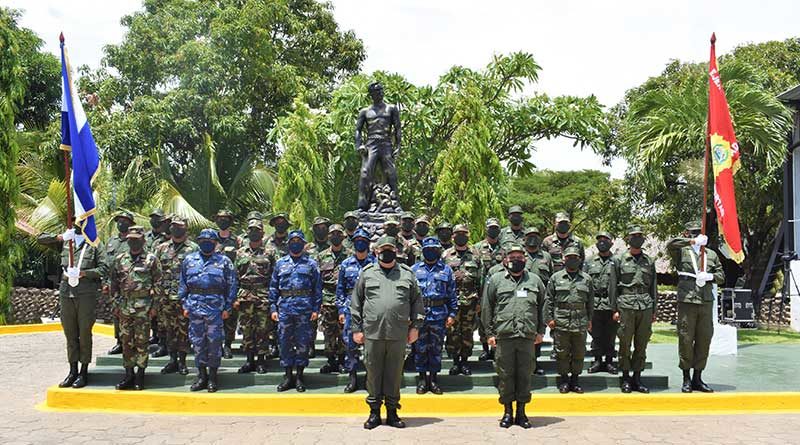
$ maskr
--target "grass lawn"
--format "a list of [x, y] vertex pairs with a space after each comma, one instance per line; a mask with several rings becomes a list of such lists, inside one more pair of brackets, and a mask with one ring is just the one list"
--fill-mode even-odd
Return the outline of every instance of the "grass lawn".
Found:
[[[738, 342], [744, 344], [800, 344], [800, 333], [791, 331], [787, 328], [779, 332], [775, 330], [757, 329], [738, 329]], [[657, 323], [653, 325], [653, 332], [650, 343], [657, 344], [677, 343], [677, 335], [676, 326], [664, 323]]]

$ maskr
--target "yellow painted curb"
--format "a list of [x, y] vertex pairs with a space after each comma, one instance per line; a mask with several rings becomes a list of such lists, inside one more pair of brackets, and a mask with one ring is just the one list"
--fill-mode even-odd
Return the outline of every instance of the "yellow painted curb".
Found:
[[[152, 391], [78, 390], [53, 387], [48, 388], [46, 402], [37, 406], [42, 410], [65, 411], [127, 412], [191, 415], [284, 416], [309, 416], [342, 417], [363, 416], [367, 409], [363, 395], [341, 394], [247, 394], [203, 393]], [[548, 394], [534, 395], [529, 411], [537, 416], [689, 415], [708, 414], [773, 413], [800, 412], [800, 392], [757, 393], [671, 394], [594, 394], [574, 395]], [[497, 417], [500, 407], [496, 395], [489, 394], [431, 395], [402, 395], [401, 405], [404, 415], [438, 417]]]
[[[62, 331], [62, 327], [60, 323], [44, 323], [42, 324], [5, 325], [0, 325], [0, 335], [25, 334], [45, 333]], [[96, 323], [93, 327], [92, 332], [96, 335], [113, 336], [113, 326], [111, 325]]]

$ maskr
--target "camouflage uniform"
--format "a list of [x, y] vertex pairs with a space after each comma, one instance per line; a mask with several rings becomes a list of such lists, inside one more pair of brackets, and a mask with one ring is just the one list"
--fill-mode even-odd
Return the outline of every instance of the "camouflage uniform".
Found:
[[[152, 230], [147, 232], [145, 236], [145, 249], [149, 252], [154, 252], [159, 245], [169, 240], [169, 235], [165, 232], [157, 232], [156, 230], [158, 226], [152, 228]], [[171, 217], [164, 214], [163, 209], [157, 208], [150, 213], [151, 225], [156, 219], [163, 224], [171, 222]]]
[[521, 219], [523, 211], [521, 207], [517, 205], [509, 207], [508, 215], [509, 221], [516, 216], [513, 215], [519, 215], [520, 219], [519, 228], [515, 229], [510, 225], [503, 228], [501, 231], [499, 240], [501, 245], [508, 243], [514, 243], [523, 244], [523, 239], [525, 236], [526, 231], [522, 224], [522, 219]]
[[[232, 358], [231, 345], [235, 338], [238, 321], [238, 311], [231, 308], [228, 318], [224, 320], [224, 347], [223, 354], [225, 358]], [[224, 238], [218, 231], [218, 236], [219, 240], [217, 246], [217, 250], [228, 258], [235, 264], [237, 251], [241, 248], [240, 239], [232, 233]], [[217, 222], [221, 218], [229, 218], [233, 223], [233, 214], [227, 210], [221, 210], [216, 214]]]
[[353, 246], [352, 243], [353, 237], [356, 231], [360, 226], [360, 220], [358, 212], [354, 211], [349, 211], [344, 214], [343, 223], [345, 230], [346, 237], [343, 243], [346, 249], [352, 250]]
[[[288, 255], [288, 231], [282, 234], [277, 233], [277, 228], [278, 220], [282, 218], [286, 221], [287, 225], [292, 225], [286, 213], [276, 213], [269, 220], [269, 225], [275, 228], [276, 232], [266, 239], [265, 248], [273, 253], [273, 266], [281, 258]], [[279, 352], [278, 337], [278, 323], [273, 323], [269, 338], [271, 347], [270, 356], [272, 358], [278, 357]]]
[[[454, 325], [448, 328], [446, 348], [448, 352], [455, 360], [455, 372], [451, 370], [451, 374], [456, 374], [462, 371], [461, 363], [466, 363], [468, 357], [472, 356], [473, 342], [473, 335], [477, 322], [477, 311], [479, 304], [481, 280], [481, 265], [476, 251], [466, 246], [462, 251], [456, 246], [443, 252], [442, 261], [453, 270], [456, 286], [456, 291], [458, 299], [458, 310], [456, 314]], [[464, 232], [469, 233], [465, 225], [455, 225], [454, 233]]]
[[[584, 247], [581, 241], [570, 232], [568, 232], [567, 236], [563, 238], [558, 237], [558, 233], [554, 233], [545, 238], [541, 247], [548, 252], [552, 258], [553, 262], [553, 273], [563, 269], [563, 252], [566, 248], [574, 245], [579, 249], [581, 260], [585, 259]], [[570, 220], [565, 213], [561, 212], [556, 215], [556, 225], [563, 223], [569, 224]]]
[[160, 319], [159, 324], [165, 328], [167, 349], [171, 352], [185, 353], [189, 352], [188, 323], [188, 318], [184, 317], [180, 299], [178, 293], [182, 265], [187, 255], [198, 250], [197, 244], [187, 239], [181, 242], [168, 241], [159, 245], [154, 252], [160, 263], [162, 274], [160, 285], [160, 293], [157, 306]]
[[[116, 257], [120, 254], [128, 251], [128, 246], [126, 241], [127, 231], [120, 231], [117, 236], [111, 238], [106, 244], [106, 256], [105, 261], [109, 268], [108, 272], [110, 273], [110, 268], [113, 264]], [[122, 351], [120, 340], [119, 321], [118, 317], [114, 315], [114, 335], [117, 340], [117, 345], [108, 353], [121, 353]], [[121, 219], [128, 219], [130, 228], [134, 223], [134, 218], [133, 214], [127, 211], [120, 211], [114, 216], [114, 221], [119, 223]], [[108, 287], [109, 291], [108, 298], [112, 306], [119, 296], [114, 294], [110, 290], [110, 276], [104, 276], [104, 285]]]
[[[252, 247], [248, 240], [247, 244], [238, 250], [235, 263], [239, 278], [239, 291], [236, 299], [243, 334], [242, 347], [247, 354], [248, 362], [252, 363], [253, 355], [258, 355], [259, 363], [263, 367], [264, 355], [269, 353], [269, 335], [272, 330], [274, 323], [270, 317], [269, 306], [269, 285], [273, 270], [275, 253], [269, 245], [265, 246], [262, 241], [258, 246]], [[253, 220], [248, 224], [248, 228], [260, 229], [263, 233], [263, 224], [259, 221]]]
[[[339, 313], [336, 304], [336, 292], [340, 265], [351, 253], [341, 244], [338, 250], [334, 250], [332, 245], [314, 257], [318, 265], [322, 282], [322, 304], [319, 316], [321, 322], [324, 339], [324, 348], [325, 354], [328, 359], [328, 364], [323, 366], [322, 373], [327, 373], [335, 371], [344, 357], [344, 346], [342, 339], [341, 327], [338, 318]], [[338, 232], [344, 234], [343, 228], [337, 224], [331, 227], [331, 233]]]
[[[452, 225], [448, 221], [444, 221], [436, 226], [435, 231], [436, 235], [440, 242], [443, 251], [453, 247], [452, 239], [453, 229]], [[449, 237], [446, 235], [449, 233]]]
[[414, 214], [410, 212], [402, 212], [400, 220], [401, 229], [397, 236], [398, 240], [402, 243], [406, 261], [405, 264], [411, 266], [416, 262], [421, 254], [421, 247], [416, 238], [413, 228], [415, 224]]
[[[354, 253], [343, 261], [340, 265], [338, 271], [339, 274], [336, 287], [336, 305], [339, 315], [344, 315], [344, 324], [342, 330], [342, 336], [346, 350], [345, 360], [343, 364], [343, 369], [350, 374], [356, 370], [358, 363], [358, 345], [353, 340], [350, 328], [351, 321], [350, 306], [352, 294], [360, 275], [361, 270], [366, 266], [376, 262], [376, 257], [367, 251], [366, 256], [363, 260], [359, 260]], [[368, 239], [368, 234], [362, 230], [360, 236], [364, 237]]]

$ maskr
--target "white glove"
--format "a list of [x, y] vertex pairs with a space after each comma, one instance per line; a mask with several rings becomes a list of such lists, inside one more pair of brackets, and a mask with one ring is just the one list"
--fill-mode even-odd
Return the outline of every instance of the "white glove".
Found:
[[67, 267], [66, 273], [67, 277], [72, 278], [79, 278], [80, 276], [80, 268], [76, 267]]
[[700, 234], [701, 235], [697, 235], [694, 239], [694, 245], [699, 247], [707, 245], [707, 243], [708, 239], [706, 235]]
[[76, 236], [75, 228], [71, 228], [67, 230], [62, 234], [62, 238], [64, 242], [74, 241]]
[[710, 282], [714, 280], [714, 276], [710, 273], [706, 272], [698, 272], [696, 275], [696, 283], [698, 287], [703, 287], [708, 282]]

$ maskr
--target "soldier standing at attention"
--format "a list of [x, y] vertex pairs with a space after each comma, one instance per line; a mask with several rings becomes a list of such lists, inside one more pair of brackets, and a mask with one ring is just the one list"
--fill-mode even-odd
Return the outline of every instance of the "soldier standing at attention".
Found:
[[[249, 227], [249, 224], [254, 221], [261, 222], [263, 227], [263, 213], [256, 211], [249, 211], [246, 217], [246, 220]], [[247, 228], [244, 232], [239, 235], [239, 244], [244, 247], [249, 241], [248, 237], [249, 233], [249, 228]]]
[[339, 267], [339, 275], [336, 290], [336, 304], [338, 311], [339, 322], [342, 326], [342, 336], [346, 351], [345, 359], [342, 365], [343, 371], [348, 373], [349, 377], [348, 383], [344, 389], [344, 393], [351, 393], [357, 390], [358, 344], [354, 341], [351, 328], [352, 322], [350, 307], [352, 294], [363, 268], [370, 264], [375, 263], [376, 259], [369, 250], [369, 235], [364, 229], [358, 229], [353, 236], [354, 254], [344, 260]]
[[442, 250], [447, 250], [453, 246], [452, 242], [452, 238], [453, 234], [452, 226], [448, 221], [443, 221], [436, 227], [435, 232], [438, 239], [441, 245]]
[[[317, 264], [305, 251], [305, 238], [302, 231], [296, 230], [289, 233], [288, 238], [289, 255], [283, 257], [277, 261], [271, 278], [269, 295], [271, 316], [273, 321], [278, 323], [280, 347], [280, 364], [285, 370], [284, 381], [277, 386], [277, 391], [282, 392], [294, 387], [299, 392], [306, 391], [303, 373], [309, 362], [309, 340], [313, 334], [311, 322], [317, 319], [322, 302], [322, 282]], [[292, 373], [296, 367], [296, 380]]]
[[[546, 287], [553, 271], [553, 263], [549, 253], [541, 249], [542, 238], [538, 228], [532, 227], [525, 230], [524, 247], [527, 253], [526, 260], [526, 268], [529, 272], [537, 274]], [[536, 360], [534, 374], [539, 375], [545, 375], [544, 369], [539, 366], [538, 359], [541, 355], [541, 343], [536, 345], [535, 356]]]
[[344, 242], [344, 246], [348, 249], [352, 249], [352, 239], [356, 230], [360, 227], [360, 221], [358, 212], [354, 211], [349, 211], [344, 214], [343, 225], [347, 236]]
[[[60, 247], [62, 272], [59, 288], [60, 319], [67, 346], [67, 357], [70, 368], [68, 375], [58, 386], [63, 387], [83, 388], [88, 382], [88, 366], [92, 358], [92, 328], [95, 322], [95, 311], [101, 280], [108, 273], [102, 244], [98, 242], [97, 246], [92, 246], [85, 238], [79, 225], [75, 224], [73, 219], [73, 227], [61, 235], [41, 234], [37, 240], [40, 244]], [[69, 240], [73, 240], [73, 268], [69, 267]], [[78, 279], [78, 286], [73, 287], [67, 282], [71, 276]], [[79, 371], [78, 366], [79, 360], [81, 365]]]
[[500, 234], [500, 243], [503, 244], [510, 242], [522, 243], [525, 234], [525, 230], [523, 227], [523, 212], [521, 206], [515, 205], [510, 207], [508, 212], [509, 226], [503, 228]]
[[[646, 358], [646, 350], [652, 331], [652, 323], [656, 318], [657, 290], [655, 264], [653, 260], [641, 250], [645, 240], [642, 230], [639, 226], [630, 226], [626, 240], [629, 246], [629, 250], [621, 254], [614, 269], [616, 285], [616, 290], [612, 295], [612, 305], [616, 311], [614, 318], [620, 321], [619, 338], [620, 342], [619, 351], [620, 363], [623, 373], [621, 388], [623, 393], [629, 393], [634, 390], [643, 393], [649, 393], [649, 389], [641, 382], [641, 373], [645, 366]], [[634, 372], [631, 380], [630, 371]]]
[[[535, 345], [542, 342], [544, 332], [543, 309], [546, 291], [543, 283], [539, 277], [525, 270], [525, 252], [521, 245], [510, 243], [506, 251], [507, 267], [491, 276], [486, 286], [481, 306], [481, 316], [488, 338], [489, 344], [497, 347], [495, 364], [498, 376], [499, 401], [504, 407], [504, 413], [499, 426], [507, 429], [514, 423], [526, 429], [532, 428], [525, 411], [525, 405], [531, 401], [530, 387]], [[513, 404], [516, 400], [516, 416], [513, 415]]]
[[370, 414], [364, 425], [364, 429], [373, 429], [381, 424], [380, 409], [385, 400], [387, 412], [387, 424], [396, 428], [404, 428], [405, 424], [397, 414], [400, 404], [400, 388], [403, 372], [403, 356], [406, 344], [415, 342], [425, 319], [425, 310], [415, 274], [408, 266], [399, 264], [396, 260], [396, 240], [384, 235], [377, 243], [378, 263], [364, 267], [354, 289], [350, 307], [351, 321], [351, 330], [355, 343], [365, 345], [365, 362], [367, 373], [367, 396], [366, 401], [370, 408]]
[[339, 313], [336, 302], [337, 283], [340, 275], [339, 271], [342, 263], [351, 253], [342, 245], [345, 237], [343, 226], [335, 223], [330, 229], [328, 240], [331, 246], [318, 254], [315, 259], [319, 267], [322, 283], [322, 303], [320, 316], [325, 345], [324, 349], [328, 362], [320, 368], [320, 373], [325, 374], [340, 372], [340, 366], [344, 366], [344, 347], [339, 319]]
[[[479, 306], [482, 299], [483, 292], [485, 285], [490, 277], [489, 270], [498, 264], [502, 263], [504, 255], [502, 251], [500, 241], [501, 227], [497, 218], [488, 218], [486, 222], [485, 233], [485, 238], [476, 244], [473, 248], [476, 252], [481, 265], [481, 283], [479, 289], [482, 293], [479, 297]], [[478, 332], [483, 351], [478, 358], [479, 361], [494, 360], [494, 348], [490, 348], [480, 314], [478, 310]]]
[[428, 216], [423, 214], [418, 217], [415, 222], [415, 227], [414, 231], [416, 240], [420, 246], [421, 250], [421, 245], [424, 238], [428, 235], [430, 227], [430, 220]]
[[153, 307], [153, 296], [158, 293], [157, 286], [161, 277], [160, 263], [154, 255], [145, 251], [144, 227], [134, 226], [128, 229], [127, 234], [128, 251], [116, 255], [110, 274], [110, 284], [112, 295], [118, 295], [114, 309], [120, 322], [120, 333], [123, 349], [123, 363], [125, 370], [125, 377], [116, 385], [116, 389], [121, 390], [133, 389], [142, 391], [145, 371], [148, 363], [148, 334], [150, 326], [150, 320], [155, 314]]
[[451, 375], [471, 375], [471, 370], [468, 364], [468, 359], [472, 354], [474, 342], [473, 337], [480, 303], [481, 267], [478, 255], [468, 244], [470, 234], [468, 226], [464, 224], [457, 224], [454, 229], [454, 247], [445, 251], [442, 255], [443, 262], [453, 270], [456, 286], [458, 306], [454, 324], [448, 329], [446, 349], [455, 362], [449, 373]]
[[[169, 232], [171, 217], [165, 214], [163, 210], [159, 208], [155, 208], [149, 213], [151, 230], [146, 233], [145, 238], [145, 250], [149, 252], [155, 253], [157, 247], [170, 239]], [[152, 353], [152, 357], [161, 357], [168, 354], [166, 343], [166, 328], [162, 326], [163, 322], [160, 318], [157, 311], [156, 315], [151, 321], [152, 336], [149, 343], [158, 343], [158, 349]]]
[[[707, 237], [701, 234], [701, 225], [699, 221], [687, 223], [683, 237], [670, 240], [667, 244], [667, 250], [679, 275], [677, 295], [678, 303], [679, 366], [683, 373], [682, 392], [688, 393], [694, 390], [702, 392], [714, 392], [702, 379], [701, 375], [706, 365], [713, 332], [714, 306], [713, 283], [724, 284], [724, 271], [716, 253], [708, 248], [704, 249], [704, 262], [700, 257], [700, 248], [707, 244]], [[690, 370], [695, 370], [691, 377]]]
[[182, 375], [187, 375], [186, 356], [189, 350], [189, 340], [188, 335], [189, 321], [183, 314], [183, 310], [178, 293], [182, 265], [185, 259], [189, 254], [197, 251], [198, 247], [196, 243], [188, 239], [186, 220], [176, 216], [171, 220], [170, 229], [172, 240], [158, 245], [154, 253], [159, 260], [162, 271], [162, 276], [159, 288], [160, 293], [157, 304], [160, 323], [165, 329], [165, 340], [170, 359], [167, 365], [161, 371], [162, 375], [178, 372]]
[[570, 220], [566, 213], [558, 212], [555, 218], [555, 232], [544, 239], [542, 247], [549, 253], [553, 261], [553, 271], [556, 272], [563, 269], [563, 251], [568, 247], [574, 245], [579, 249], [581, 260], [585, 259], [584, 247], [581, 241], [572, 234]]
[[581, 263], [580, 252], [577, 247], [571, 246], [564, 250], [565, 268], [553, 275], [548, 285], [544, 308], [544, 317], [553, 334], [557, 360], [557, 365], [561, 380], [558, 386], [559, 392], [564, 393], [570, 392], [583, 393], [578, 378], [583, 368], [587, 332], [592, 330], [592, 318], [594, 290], [591, 277], [580, 270]]
[[[312, 232], [314, 239], [312, 243], [306, 243], [306, 251], [311, 258], [317, 260], [319, 254], [330, 247], [328, 239], [330, 227], [330, 219], [318, 215], [314, 220], [312, 226]], [[316, 358], [316, 351], [315, 346], [317, 331], [318, 333], [320, 319], [319, 318], [311, 322], [312, 328], [312, 334], [309, 346], [309, 358]]]
[[[288, 234], [288, 230], [291, 225], [288, 214], [280, 212], [273, 215], [269, 221], [269, 225], [273, 227], [275, 231], [267, 240], [266, 249], [274, 254], [273, 265], [282, 257], [288, 255], [288, 244], [287, 240]], [[269, 337], [270, 343], [270, 349], [269, 358], [275, 358], [279, 357], [279, 353], [277, 323], [273, 323], [273, 327]]]
[[592, 334], [591, 352], [595, 360], [587, 372], [591, 374], [604, 371], [613, 374], [617, 374], [617, 369], [613, 363], [615, 352], [615, 344], [619, 323], [614, 318], [614, 311], [611, 305], [610, 294], [616, 290], [614, 268], [616, 264], [616, 260], [612, 254], [611, 249], [613, 242], [613, 236], [607, 232], [599, 232], [596, 236], [596, 246], [598, 250], [598, 254], [587, 260], [584, 266], [585, 272], [589, 274], [593, 282], [594, 291], [591, 336]]
[[239, 249], [236, 256], [236, 268], [239, 279], [239, 289], [237, 297], [233, 304], [233, 308], [239, 311], [241, 324], [243, 333], [242, 346], [246, 354], [246, 362], [239, 368], [238, 373], [244, 374], [256, 371], [260, 374], [266, 373], [266, 356], [269, 351], [269, 336], [273, 323], [270, 316], [269, 307], [269, 285], [273, 269], [273, 252], [265, 247], [263, 237], [264, 233], [262, 220], [252, 219], [248, 224], [247, 245]]
[[195, 359], [198, 370], [198, 377], [191, 387], [191, 392], [206, 389], [210, 392], [216, 392], [218, 388], [217, 371], [220, 365], [222, 348], [224, 337], [224, 320], [228, 318], [238, 291], [238, 280], [234, 265], [228, 257], [217, 251], [218, 236], [216, 230], [204, 228], [196, 238], [199, 250], [188, 255], [183, 263], [178, 293], [185, 315], [189, 320], [189, 337], [195, 352]]
[[414, 230], [415, 226], [415, 219], [413, 213], [409, 212], [405, 212], [401, 214], [400, 225], [401, 230], [397, 238], [403, 243], [406, 254], [406, 265], [411, 266], [421, 257], [421, 244], [416, 239]]
[[[241, 246], [239, 238], [234, 235], [231, 230], [234, 220], [233, 214], [228, 210], [223, 209], [218, 211], [215, 217], [215, 222], [220, 230], [217, 232], [218, 238], [218, 242], [217, 247], [218, 251], [226, 256], [234, 263], [236, 259], [236, 253]], [[233, 357], [231, 347], [232, 343], [235, 338], [238, 321], [238, 311], [233, 309], [229, 312], [229, 316], [223, 321], [224, 325], [225, 337], [223, 349], [223, 358], [230, 359]]]
[[[117, 255], [127, 251], [128, 247], [127, 238], [127, 233], [129, 228], [134, 225], [134, 217], [132, 213], [121, 209], [114, 217], [114, 221], [118, 231], [118, 235], [110, 239], [106, 245], [106, 257], [105, 261], [109, 268], [109, 272]], [[114, 316], [114, 335], [117, 341], [115, 345], [108, 352], [109, 356], [122, 353], [122, 348], [119, 331], [119, 322], [118, 317]], [[108, 280], [108, 275], [104, 279], [104, 285], [103, 294], [107, 295], [112, 305], [119, 296], [110, 293], [110, 288]]]

